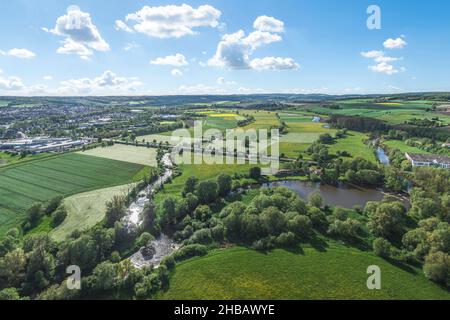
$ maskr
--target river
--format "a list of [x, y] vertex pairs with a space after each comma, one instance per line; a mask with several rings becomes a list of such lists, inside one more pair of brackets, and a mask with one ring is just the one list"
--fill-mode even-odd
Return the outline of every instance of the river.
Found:
[[124, 219], [130, 226], [138, 226], [142, 223], [142, 219], [141, 214], [143, 211], [146, 204], [150, 201], [150, 197], [160, 186], [168, 181], [172, 177], [173, 173], [172, 167], [173, 165], [169, 152], [163, 156], [162, 161], [166, 169], [165, 170], [164, 174], [159, 177], [158, 180], [151, 184], [144, 190], [140, 192], [137, 199], [132, 203], [130, 205], [127, 211], [127, 214]]
[[378, 147], [376, 151], [376, 154], [378, 159], [381, 164], [385, 165], [389, 165], [390, 163], [390, 162], [389, 158], [384, 150], [380, 147]]
[[365, 206], [366, 203], [372, 201], [379, 201], [383, 199], [384, 195], [382, 191], [375, 189], [350, 187], [338, 186], [340, 187], [311, 182], [299, 181], [293, 180], [295, 181], [281, 181], [269, 183], [267, 187], [277, 187], [281, 186], [286, 187], [294, 191], [307, 201], [309, 195], [316, 192], [320, 193], [323, 199], [325, 204], [332, 206], [341, 206], [347, 208], [351, 208], [356, 205]]

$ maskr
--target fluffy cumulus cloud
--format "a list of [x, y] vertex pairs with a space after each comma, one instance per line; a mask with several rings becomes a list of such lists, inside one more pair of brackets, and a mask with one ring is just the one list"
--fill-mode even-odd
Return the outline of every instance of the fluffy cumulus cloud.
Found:
[[19, 77], [12, 76], [8, 77], [7, 76], [3, 76], [1, 72], [0, 73], [0, 90], [9, 91], [16, 91], [24, 89], [25, 86], [22, 81]]
[[[299, 65], [290, 58], [269, 57], [258, 59], [251, 59], [251, 57], [258, 48], [263, 45], [267, 45], [271, 43], [282, 41], [282, 37], [278, 33], [284, 30], [284, 26], [281, 21], [264, 16], [256, 19], [254, 24], [255, 30], [247, 35], [242, 29], [234, 33], [224, 35], [218, 45], [214, 56], [208, 60], [208, 65], [224, 68], [239, 69], [272, 70], [278, 70], [297, 69]], [[276, 28], [274, 21], [280, 22]], [[272, 24], [267, 24], [267, 20], [272, 21]], [[282, 24], [283, 28], [280, 28], [280, 23]]]
[[404, 49], [402, 48], [406, 47], [407, 43], [403, 38], [404, 37], [399, 37], [395, 39], [390, 38], [386, 40], [383, 44], [383, 46], [387, 49]]
[[102, 37], [99, 31], [92, 21], [90, 14], [82, 11], [77, 6], [72, 6], [67, 9], [67, 13], [57, 19], [55, 27], [52, 29], [43, 28], [43, 30], [65, 38], [63, 41], [63, 46], [56, 51], [61, 54], [75, 54], [80, 56], [81, 58], [86, 59], [93, 55], [93, 50], [100, 51], [107, 51], [110, 49], [109, 45]]
[[125, 94], [136, 91], [138, 87], [142, 86], [144, 84], [137, 78], [133, 77], [129, 78], [125, 77], [121, 77], [109, 70], [104, 72], [101, 76], [94, 78], [71, 79], [61, 82], [61, 86], [56, 90], [60, 94], [69, 95], [98, 94]]
[[0, 49], [0, 55], [10, 56], [25, 59], [30, 59], [35, 57], [36, 55], [35, 53], [27, 49], [22, 49], [24, 48], [18, 49], [20, 48], [15, 48], [7, 51], [1, 51]]
[[257, 18], [254, 22], [253, 26], [255, 30], [263, 31], [268, 32], [278, 32], [276, 33], [284, 32], [284, 22], [281, 21], [273, 17], [269, 17], [264, 15]]
[[176, 5], [159, 6], [155, 7], [145, 6], [137, 12], [129, 14], [125, 17], [125, 22], [121, 20], [116, 20], [116, 28], [128, 32], [137, 32], [145, 34], [151, 37], [162, 38], [179, 38], [184, 36], [196, 34], [195, 28], [204, 27], [208, 27], [215, 28], [220, 26], [219, 20], [221, 15], [220, 11], [209, 5], [202, 5], [197, 8], [194, 8], [186, 4]]
[[383, 51], [379, 51], [373, 50], [374, 51], [361, 52], [361, 55], [366, 58], [373, 59], [375, 64], [368, 67], [371, 71], [378, 73], [383, 73], [389, 75], [393, 75], [405, 70], [404, 67], [398, 68], [392, 63], [403, 59], [402, 57], [398, 58], [399, 57], [394, 57], [386, 56]]
[[188, 65], [188, 63], [184, 55], [179, 53], [177, 53], [177, 54], [164, 57], [159, 57], [149, 62], [152, 64], [155, 65], [166, 65], [179, 67]]

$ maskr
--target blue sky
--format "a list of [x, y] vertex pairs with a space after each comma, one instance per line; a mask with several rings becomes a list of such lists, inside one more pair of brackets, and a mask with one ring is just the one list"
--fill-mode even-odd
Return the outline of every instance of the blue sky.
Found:
[[[344, 94], [349, 93], [385, 93], [423, 91], [450, 91], [450, 21], [447, 16], [450, 6], [448, 1], [426, 1], [302, 0], [140, 1], [83, 0], [77, 1], [53, 0], [17, 0], [2, 1], [0, 13], [0, 95], [15, 95], [208, 94], [275, 92]], [[381, 10], [381, 29], [369, 30], [366, 23], [369, 16], [366, 11], [370, 4], [377, 4]]]

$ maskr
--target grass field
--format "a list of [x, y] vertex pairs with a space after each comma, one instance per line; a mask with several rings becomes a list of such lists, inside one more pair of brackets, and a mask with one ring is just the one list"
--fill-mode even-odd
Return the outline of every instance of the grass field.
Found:
[[335, 154], [339, 151], [346, 151], [353, 157], [361, 157], [368, 160], [373, 162], [377, 162], [377, 160], [372, 149], [363, 142], [367, 135], [357, 132], [349, 131], [346, 137], [342, 139], [338, 139], [335, 144], [332, 144], [329, 149], [331, 154]]
[[[282, 250], [275, 250], [266, 254], [239, 247], [214, 252], [205, 257], [195, 258], [179, 264], [171, 277], [169, 290], [161, 295], [160, 299], [187, 299], [191, 300], [222, 299], [292, 299], [346, 299], [450, 299], [450, 293], [425, 278], [421, 270], [413, 269], [407, 271], [392, 265], [373, 254], [338, 245], [331, 245], [324, 253], [308, 247], [301, 254]], [[381, 290], [368, 290], [366, 284], [368, 276], [366, 272], [369, 265], [378, 265], [381, 269]]]
[[149, 168], [141, 165], [79, 154], [70, 153], [59, 156], [15, 165], [0, 169], [0, 236], [23, 219], [24, 211], [34, 203], [47, 201], [58, 195], [68, 196], [92, 190], [126, 184], [141, 179]]
[[408, 146], [404, 141], [398, 140], [389, 140], [382, 143], [392, 149], [398, 149], [402, 152], [425, 154], [429, 154], [431, 153], [416, 147], [410, 146]]
[[156, 157], [157, 153], [155, 149], [140, 147], [133, 146], [129, 145], [115, 144], [115, 145], [107, 147], [102, 148], [100, 147], [82, 152], [78, 153], [80, 154], [98, 157], [115, 160], [128, 162], [143, 165], [149, 166], [156, 167], [157, 165]]
[[127, 184], [129, 185], [118, 186], [96, 190], [74, 195], [69, 197], [64, 200], [64, 204], [68, 212], [68, 215], [62, 224], [50, 232], [50, 236], [57, 241], [61, 241], [71, 234], [74, 230], [78, 230], [82, 231], [91, 227], [100, 222], [104, 218], [106, 206], [106, 202], [110, 200], [115, 196], [125, 195], [134, 184]]
[[13, 156], [4, 152], [0, 152], [0, 167], [12, 164], [21, 163], [34, 160], [39, 159], [45, 158], [50, 156], [51, 155], [47, 153], [43, 153], [34, 155], [28, 155], [22, 158], [19, 156]]

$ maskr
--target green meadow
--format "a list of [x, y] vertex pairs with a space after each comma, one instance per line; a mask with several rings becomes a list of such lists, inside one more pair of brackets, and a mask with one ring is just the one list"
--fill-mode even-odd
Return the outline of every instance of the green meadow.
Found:
[[[418, 269], [403, 269], [387, 262], [374, 254], [335, 244], [321, 251], [308, 247], [294, 252], [279, 249], [264, 253], [240, 247], [215, 251], [204, 257], [195, 258], [178, 264], [170, 279], [170, 288], [158, 298], [165, 300], [180, 299], [196, 300], [241, 299], [269, 300], [290, 299], [310, 300], [317, 299], [333, 300], [342, 299], [348, 300], [382, 299], [450, 299], [450, 293], [425, 278], [422, 271]], [[366, 284], [368, 276], [367, 267], [375, 264], [381, 268], [381, 290], [368, 290]]]

